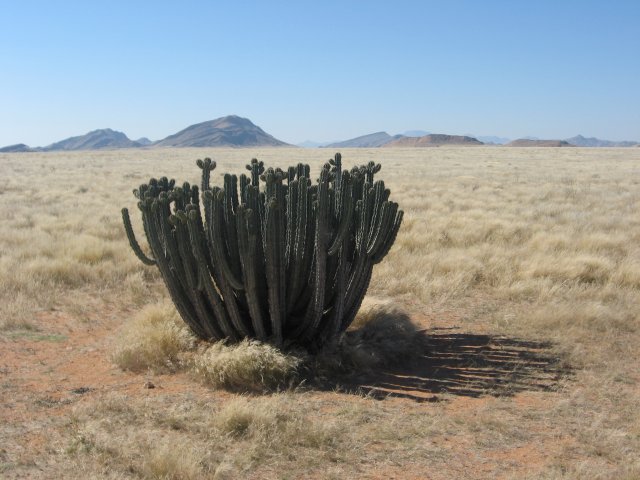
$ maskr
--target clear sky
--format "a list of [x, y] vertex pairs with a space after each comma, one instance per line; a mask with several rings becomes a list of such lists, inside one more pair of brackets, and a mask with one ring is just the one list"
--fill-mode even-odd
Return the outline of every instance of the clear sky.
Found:
[[438, 133], [565, 138], [578, 134], [614, 140], [640, 140], [640, 1], [537, 0], [401, 1], [239, 1], [60, 1], [0, 0], [0, 146], [16, 143], [41, 146], [95, 129], [108, 127], [125, 132], [132, 140], [142, 136], [157, 140], [188, 126], [229, 114], [244, 115], [272, 135], [287, 142], [339, 140], [383, 130], [391, 134], [417, 129]]

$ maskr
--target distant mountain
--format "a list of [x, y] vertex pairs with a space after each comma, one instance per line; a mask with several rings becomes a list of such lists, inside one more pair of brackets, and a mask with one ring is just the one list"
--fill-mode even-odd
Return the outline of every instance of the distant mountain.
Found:
[[[68, 138], [44, 147], [33, 147], [20, 143], [0, 148], [0, 153], [17, 152], [60, 151], [153, 147], [237, 147], [260, 146], [291, 146], [286, 143], [273, 137], [247, 119], [234, 115], [224, 117], [192, 125], [162, 140], [154, 142], [145, 137], [134, 140], [129, 139], [124, 133], [107, 128], [92, 131], [84, 135]], [[582, 147], [627, 147], [640, 146], [640, 141], [612, 141], [579, 135], [563, 140], [545, 140], [534, 137], [523, 137], [511, 142], [508, 138], [496, 136], [454, 135], [431, 134], [422, 130], [409, 130], [394, 136], [382, 131], [338, 142], [320, 142], [308, 140], [296, 146], [310, 148], [326, 147], [333, 148], [373, 148], [385, 146], [392, 147], [424, 147], [446, 145], [472, 145], [493, 144], [525, 147], [550, 146], [557, 147], [575, 146]]]
[[473, 137], [465, 136], [438, 134], [431, 134], [420, 137], [402, 137], [385, 144], [384, 147], [429, 147], [445, 145], [472, 146], [483, 145], [483, 143]]
[[373, 148], [382, 146], [395, 139], [401, 138], [401, 135], [392, 136], [385, 132], [378, 132], [366, 135], [347, 140], [326, 145], [329, 148]]
[[21, 143], [22, 144], [19, 144], [11, 145], [0, 148], [0, 153], [7, 153], [24, 152], [28, 152], [35, 151], [26, 145]]
[[142, 137], [134, 141], [137, 143], [141, 146], [147, 146], [152, 144], [153, 142], [149, 139], [146, 137]]
[[505, 146], [520, 147], [572, 147], [575, 145], [572, 145], [566, 141], [562, 140], [547, 140], [535, 139], [537, 140], [528, 139], [522, 138], [524, 139], [518, 139], [510, 142]]
[[249, 120], [235, 115], [231, 115], [192, 125], [153, 144], [153, 146], [166, 147], [236, 147], [259, 146], [288, 146], [288, 144], [279, 140], [268, 134]]
[[582, 147], [628, 147], [635, 146], [639, 144], [639, 142], [633, 141], [615, 141], [603, 140], [593, 137], [588, 138], [581, 135], [578, 135], [565, 140], [572, 145]]
[[109, 149], [122, 148], [133, 148], [141, 146], [141, 145], [129, 139], [124, 133], [107, 128], [92, 131], [82, 136], [71, 137], [61, 141], [52, 144], [43, 148], [44, 151], [61, 151], [84, 150]]

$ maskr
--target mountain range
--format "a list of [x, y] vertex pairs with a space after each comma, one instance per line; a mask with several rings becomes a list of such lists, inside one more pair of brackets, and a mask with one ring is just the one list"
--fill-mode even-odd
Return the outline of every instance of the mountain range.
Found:
[[[386, 132], [378, 132], [338, 142], [326, 143], [307, 141], [296, 146], [310, 148], [319, 147], [342, 148], [357, 148], [362, 147], [366, 148], [385, 147], [426, 147], [446, 145], [499, 145], [525, 147], [627, 147], [640, 146], [640, 142], [632, 141], [616, 141], [602, 140], [594, 137], [586, 138], [580, 135], [563, 140], [547, 139], [540, 139], [536, 137], [525, 137], [514, 140], [508, 138], [495, 136], [456, 135], [432, 134], [422, 131], [410, 131], [396, 135], [390, 135]], [[423, 135], [410, 135], [410, 133], [419, 133]]]
[[124, 133], [107, 128], [92, 131], [84, 135], [72, 137], [43, 147], [31, 148], [24, 144], [16, 144], [0, 148], [0, 153], [9, 152], [19, 152], [93, 150], [127, 148], [182, 147], [239, 147], [262, 146], [288, 146], [290, 145], [273, 137], [247, 119], [234, 115], [231, 115], [192, 125], [159, 141], [151, 142], [146, 136], [134, 141], [128, 138]]
[[[126, 134], [109, 128], [90, 131], [84, 135], [71, 137], [46, 146], [33, 148], [21, 143], [0, 148], [0, 153], [9, 152], [67, 151], [130, 148], [195, 147], [248, 147], [265, 146], [280, 147], [291, 146], [267, 133], [248, 119], [234, 115], [230, 115], [220, 118], [195, 124], [165, 138], [154, 142], [145, 137], [135, 140], [129, 139]], [[503, 144], [511, 146], [558, 146], [601, 147], [622, 147], [639, 146], [637, 141], [612, 141], [579, 135], [565, 140], [544, 140], [528, 137], [512, 141], [506, 138], [494, 136], [478, 137], [471, 135], [456, 135], [434, 134], [421, 130], [411, 130], [395, 136], [381, 131], [346, 140], [334, 142], [315, 142], [310, 140], [298, 145], [304, 147], [349, 148], [406, 147], [429, 147], [445, 145], [466, 145]]]

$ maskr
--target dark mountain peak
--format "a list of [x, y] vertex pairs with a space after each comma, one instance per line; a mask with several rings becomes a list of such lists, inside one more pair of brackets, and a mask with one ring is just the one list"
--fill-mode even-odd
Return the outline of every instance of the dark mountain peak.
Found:
[[256, 129], [262, 131], [259, 127], [255, 125], [252, 121], [246, 118], [235, 115], [226, 116], [192, 125], [189, 128], [201, 126], [206, 126], [217, 129], [243, 129], [252, 130]]
[[246, 126], [255, 126], [251, 120], [247, 118], [236, 115], [228, 115], [210, 121], [218, 125], [225, 125], [232, 124]]
[[229, 115], [219, 118], [192, 125], [156, 143], [155, 146], [187, 147], [232, 147], [255, 146], [287, 146], [288, 144], [277, 139], [267, 133], [248, 119], [235, 115]]

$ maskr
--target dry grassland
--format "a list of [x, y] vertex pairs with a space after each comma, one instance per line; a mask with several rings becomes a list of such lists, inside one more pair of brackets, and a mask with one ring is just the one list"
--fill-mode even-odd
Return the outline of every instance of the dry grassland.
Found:
[[[376, 270], [358, 327], [395, 320], [421, 341], [402, 345], [414, 361], [376, 359], [376, 348], [386, 349], [392, 336], [369, 334], [364, 328], [351, 335], [349, 351], [333, 357], [352, 374], [332, 374], [331, 364], [315, 380], [290, 384], [279, 392], [241, 394], [222, 387], [242, 387], [253, 378], [240, 367], [268, 357], [256, 375], [276, 379], [299, 366], [293, 359], [248, 343], [229, 362], [213, 351], [202, 352], [176, 320], [156, 270], [142, 265], [129, 249], [118, 212], [124, 205], [136, 211], [132, 189], [153, 175], [197, 182], [196, 158], [211, 156], [219, 163], [212, 183], [225, 171], [240, 173], [253, 155], [276, 167], [300, 161], [311, 163], [313, 172], [334, 152], [302, 149], [168, 150], [9, 154], [0, 156], [0, 478], [155, 478], [159, 479], [244, 478], [371, 478], [640, 479], [640, 149], [474, 148], [343, 150], [346, 166], [376, 159], [384, 165], [380, 175], [407, 214], [395, 246]], [[370, 350], [355, 348], [368, 341]]]

